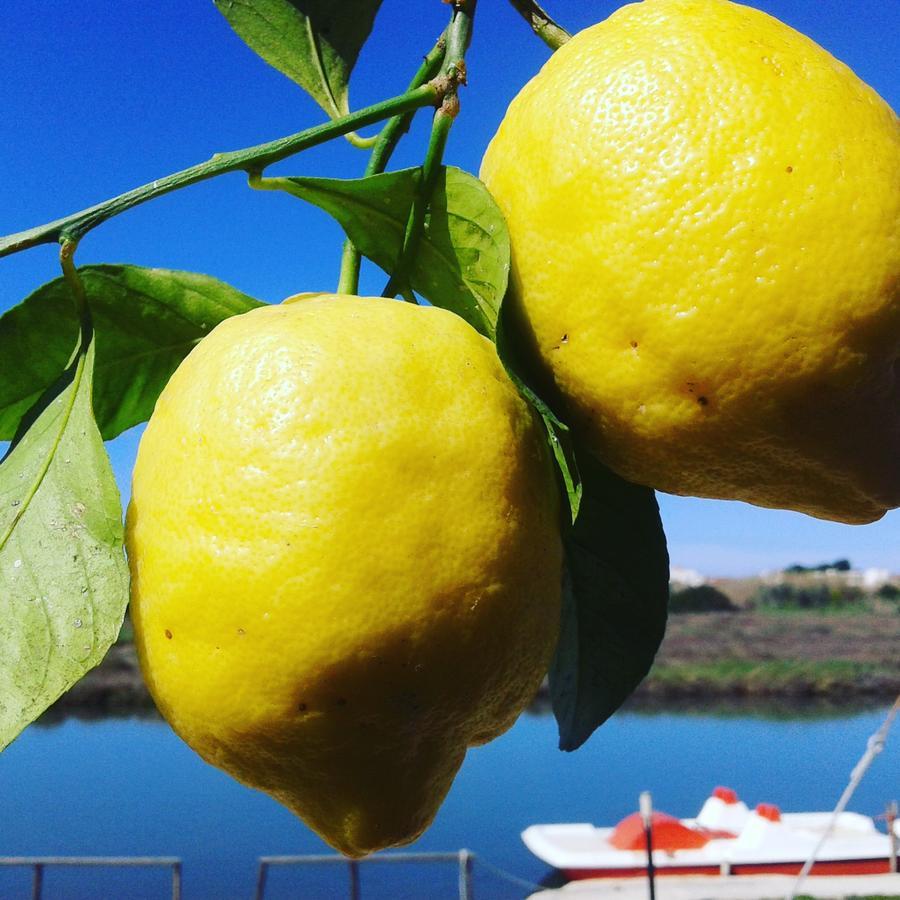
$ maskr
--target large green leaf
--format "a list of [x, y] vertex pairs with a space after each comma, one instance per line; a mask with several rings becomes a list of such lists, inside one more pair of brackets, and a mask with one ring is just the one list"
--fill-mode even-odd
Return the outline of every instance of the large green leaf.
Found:
[[[93, 317], [96, 336], [96, 364], [94, 368], [94, 408], [101, 432], [106, 440], [149, 417], [160, 392], [181, 360], [218, 322], [262, 304], [224, 283], [201, 274], [123, 265], [95, 265], [79, 269]], [[23, 415], [53, 383], [65, 367], [78, 333], [78, 323], [67, 284], [60, 278], [46, 284], [0, 318], [0, 359], [4, 360], [0, 377], [0, 440], [11, 440]]]
[[586, 453], [578, 453], [583, 489], [581, 512], [565, 540], [567, 569], [560, 640], [550, 675], [550, 692], [559, 728], [561, 750], [575, 750], [623, 703], [649, 671], [666, 628], [669, 569], [665, 538], [653, 490], [623, 481]]
[[[454, 311], [488, 337], [494, 337], [500, 305], [508, 282], [510, 250], [508, 234], [503, 216], [487, 189], [477, 178], [459, 169], [446, 166], [437, 179], [419, 247], [410, 271], [411, 287], [433, 304]], [[400, 256], [410, 209], [419, 189], [421, 169], [415, 168], [350, 180], [295, 177], [266, 179], [266, 186], [281, 188], [322, 208], [336, 218], [359, 251], [390, 274]]]
[[359, 53], [371, 30], [382, 0], [223, 0], [215, 0], [215, 5], [246, 44], [269, 64], [304, 88], [332, 119], [349, 113], [348, 81]]
[[26, 416], [23, 427], [0, 466], [0, 750], [11, 742], [21, 730], [100, 660], [118, 635], [128, 598], [128, 574], [124, 557], [121, 507], [116, 484], [91, 409], [91, 377], [94, 360], [94, 343], [89, 337], [63, 374]]

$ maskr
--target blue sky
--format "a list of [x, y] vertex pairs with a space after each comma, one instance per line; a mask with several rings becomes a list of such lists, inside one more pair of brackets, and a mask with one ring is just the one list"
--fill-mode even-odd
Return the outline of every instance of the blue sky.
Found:
[[[251, 145], [316, 124], [324, 117], [299, 89], [252, 54], [231, 31], [210, 1], [159, 0], [152, 4], [83, 0], [74, 7], [56, 0], [5, 2], [0, 13], [0, 70], [4, 87], [0, 99], [0, 234], [45, 222], [211, 156], [213, 152]], [[199, 271], [214, 275], [263, 300], [275, 302], [297, 291], [331, 289], [336, 285], [342, 232], [326, 215], [289, 197], [249, 191], [241, 175], [232, 175], [170, 195], [109, 222], [82, 242], [78, 262], [122, 262]], [[879, 524], [854, 527], [822, 522], [798, 514], [758, 509], [745, 504], [660, 496], [673, 564], [716, 574], [746, 574], [795, 562], [814, 563], [845, 556], [858, 565], [900, 569], [900, 512], [889, 513]], [[448, 162], [474, 172], [509, 100], [549, 55], [504, 0], [481, 0], [469, 60], [470, 84], [446, 154]], [[811, 36], [854, 70], [896, 109], [900, 104], [895, 51], [900, 41], [900, 7], [884, 0], [758, 0], [754, 4]], [[385, 0], [372, 39], [363, 51], [351, 88], [351, 103], [358, 107], [400, 92], [447, 19], [447, 7], [438, 0]], [[58, 273], [55, 248], [44, 246], [0, 261], [0, 312]], [[362, 173], [366, 156], [339, 141], [284, 162], [272, 172], [351, 177]], [[605, 0], [546, 0], [545, 5], [572, 31], [606, 17], [619, 4]], [[109, 445], [118, 477], [125, 492], [140, 430], [134, 430]], [[394, 159], [397, 167], [419, 163], [427, 132], [424, 114]], [[362, 289], [380, 293], [384, 277], [369, 270]]]

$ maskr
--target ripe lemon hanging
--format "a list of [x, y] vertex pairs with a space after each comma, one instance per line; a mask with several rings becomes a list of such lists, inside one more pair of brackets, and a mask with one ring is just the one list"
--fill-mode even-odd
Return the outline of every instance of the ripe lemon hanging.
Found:
[[282, 801], [338, 850], [353, 856], [413, 840], [429, 825], [470, 745], [484, 743], [506, 730], [533, 696], [548, 666], [558, 631], [562, 556], [554, 475], [540, 426], [509, 380], [491, 343], [451, 312], [382, 299], [312, 294], [288, 305], [261, 308], [222, 323], [187, 357], [162, 394], [139, 448], [127, 525], [135, 635], [145, 678], [160, 710], [178, 734], [206, 760]]
[[623, 8], [563, 46], [514, 100], [483, 161], [481, 175], [507, 217], [513, 248], [513, 313], [593, 452], [627, 479], [677, 494], [736, 499], [846, 522], [872, 521], [900, 503], [900, 128], [890, 107], [848, 69], [809, 39], [760, 11], [723, 0], [646, 0]]

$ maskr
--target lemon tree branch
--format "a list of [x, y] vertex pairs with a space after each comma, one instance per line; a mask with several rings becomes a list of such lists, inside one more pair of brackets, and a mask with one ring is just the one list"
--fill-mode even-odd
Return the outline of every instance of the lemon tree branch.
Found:
[[[365, 171], [366, 177], [383, 172], [400, 139], [408, 130], [415, 111], [411, 111], [396, 115], [389, 119], [378, 135]], [[358, 292], [361, 255], [351, 241], [347, 239], [344, 244], [338, 288], [338, 293], [349, 293], [354, 294]], [[411, 91], [433, 78], [438, 74], [446, 52], [446, 37], [443, 33], [430, 52], [425, 56], [421, 65], [406, 90]]]
[[442, 163], [444, 151], [451, 127], [459, 110], [458, 86], [466, 83], [465, 54], [471, 39], [472, 28], [477, 0], [458, 0], [447, 33], [447, 41], [443, 68], [437, 82], [442, 82], [443, 96], [442, 102], [434, 117], [427, 153], [423, 163], [420, 189], [411, 210], [405, 234], [403, 248], [393, 272], [383, 292], [384, 296], [402, 295], [407, 299], [414, 299], [407, 283], [409, 270], [415, 255], [424, 225], [428, 207]]
[[49, 223], [0, 239], [0, 257], [43, 244], [64, 241], [76, 242], [89, 231], [109, 219], [147, 201], [182, 188], [229, 172], [240, 171], [259, 173], [267, 166], [301, 151], [328, 141], [361, 127], [440, 102], [445, 88], [440, 82], [429, 82], [403, 94], [362, 109], [349, 115], [280, 139], [239, 150], [216, 154], [206, 161], [139, 187], [96, 205]]
[[571, 38], [571, 34], [555, 22], [549, 15], [535, 0], [510, 0], [511, 4], [529, 24], [537, 36], [548, 46], [555, 51]]

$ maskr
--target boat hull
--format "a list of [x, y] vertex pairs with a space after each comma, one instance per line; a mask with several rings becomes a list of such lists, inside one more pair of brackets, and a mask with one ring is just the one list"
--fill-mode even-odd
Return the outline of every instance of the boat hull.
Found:
[[[743, 875], [777, 874], [796, 875], [801, 871], [804, 861], [787, 862], [738, 863], [730, 865], [708, 865], [656, 866], [654, 870], [656, 876], [678, 876], [717, 875], [727, 874], [736, 876]], [[890, 861], [886, 859], [827, 860], [816, 862], [810, 872], [814, 875], [843, 875], [890, 874]], [[568, 880], [611, 878], [646, 877], [648, 869], [640, 867], [581, 868], [565, 868], [561, 870]]]

